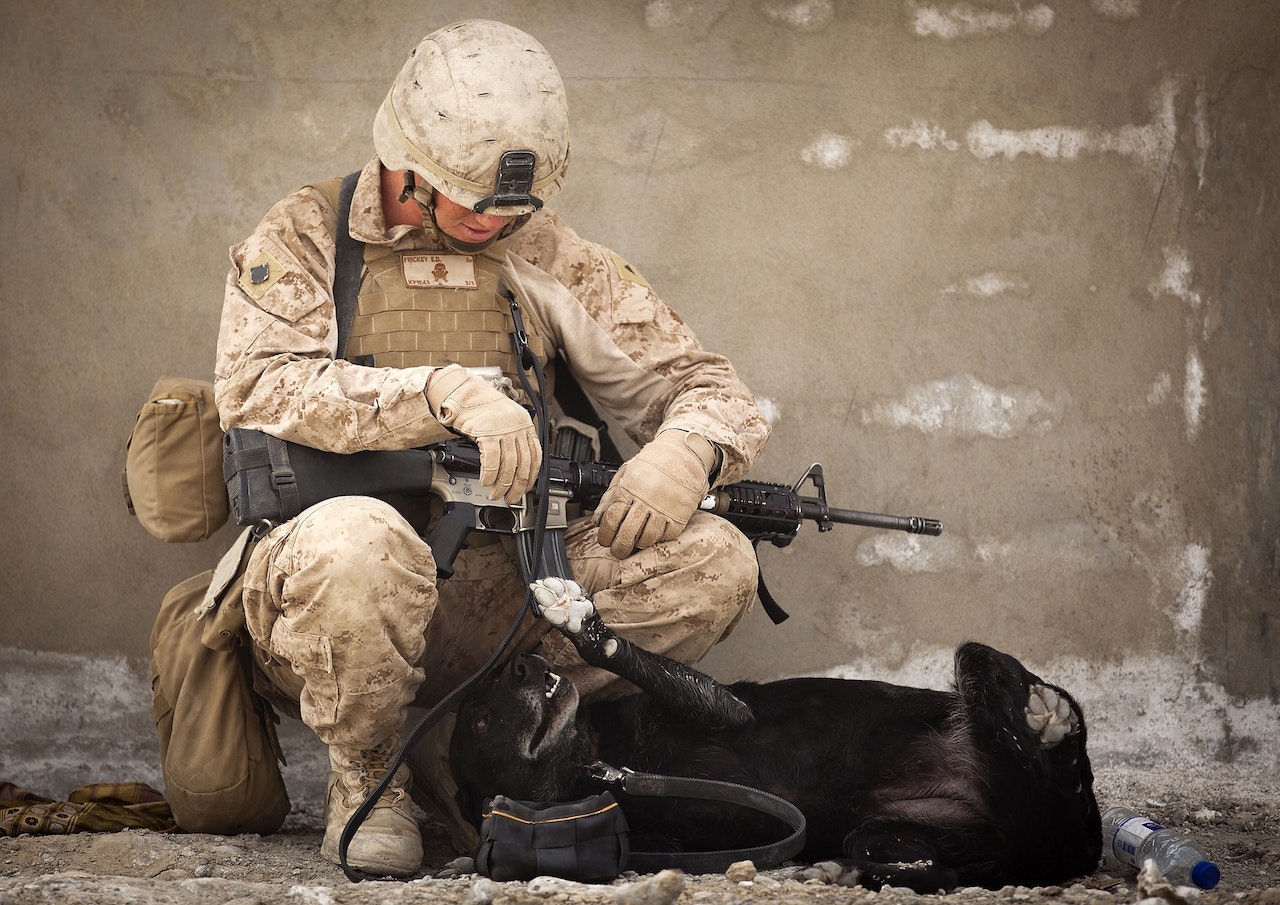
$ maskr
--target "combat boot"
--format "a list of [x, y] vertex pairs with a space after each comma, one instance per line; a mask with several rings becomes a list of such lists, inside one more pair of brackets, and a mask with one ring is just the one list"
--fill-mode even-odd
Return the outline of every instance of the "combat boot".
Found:
[[[417, 874], [421, 868], [423, 853], [420, 831], [411, 811], [408, 787], [411, 780], [407, 769], [402, 766], [353, 836], [347, 850], [347, 864], [353, 869], [372, 876], [408, 877]], [[351, 817], [383, 778], [398, 749], [398, 739], [395, 735], [369, 751], [330, 746], [329, 751], [331, 770], [325, 807], [326, 827], [321, 853], [329, 861], [340, 864], [339, 851], [341, 837]]]

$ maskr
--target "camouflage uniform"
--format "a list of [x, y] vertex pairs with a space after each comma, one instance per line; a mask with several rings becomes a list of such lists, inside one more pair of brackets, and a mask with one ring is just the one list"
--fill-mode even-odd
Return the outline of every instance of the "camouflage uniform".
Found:
[[[477, 533], [455, 563], [455, 576], [437, 585], [434, 557], [411, 519], [380, 500], [349, 497], [322, 502], [266, 535], [251, 555], [245, 580], [245, 612], [260, 668], [278, 694], [299, 704], [302, 719], [330, 746], [370, 747], [404, 724], [409, 704], [431, 705], [482, 664], [506, 631], [524, 590], [508, 542]], [[307, 186], [275, 205], [251, 237], [232, 249], [214, 381], [224, 427], [259, 428], [289, 440], [336, 452], [415, 447], [454, 437], [433, 415], [423, 394], [431, 366], [367, 367], [338, 359], [333, 296], [336, 213], [324, 193]], [[749, 392], [726, 359], [707, 350], [627, 263], [602, 246], [584, 240], [545, 208], [500, 246], [502, 279], [528, 301], [525, 315], [548, 349], [565, 353], [583, 390], [640, 445], [669, 427], [697, 433], [717, 446], [723, 458], [715, 483], [731, 483], [744, 477], [770, 433]], [[566, 541], [575, 579], [587, 589], [608, 624], [636, 643], [686, 662], [695, 662], [732, 629], [755, 597], [756, 563], [750, 543], [726, 521], [699, 511], [680, 535], [618, 561], [596, 541], [595, 527], [587, 517], [570, 523]], [[350, 232], [374, 251], [427, 252], [444, 250], [430, 227], [384, 226], [378, 159], [365, 166], [354, 193]], [[588, 694], [601, 694], [612, 677], [585, 667], [559, 635], [543, 639], [546, 654]], [[547, 632], [543, 624], [527, 624], [516, 645], [528, 650]], [[438, 366], [452, 360], [447, 351], [425, 361]]]

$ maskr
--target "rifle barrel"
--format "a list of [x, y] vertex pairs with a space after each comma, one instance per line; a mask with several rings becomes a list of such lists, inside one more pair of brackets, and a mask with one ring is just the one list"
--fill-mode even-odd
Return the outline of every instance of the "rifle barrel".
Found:
[[[941, 521], [915, 516], [899, 516], [833, 508], [829, 508], [825, 515], [833, 522], [935, 536], [941, 535], [943, 528]], [[801, 511], [804, 518], [822, 522], [824, 513], [819, 502], [801, 499]]]

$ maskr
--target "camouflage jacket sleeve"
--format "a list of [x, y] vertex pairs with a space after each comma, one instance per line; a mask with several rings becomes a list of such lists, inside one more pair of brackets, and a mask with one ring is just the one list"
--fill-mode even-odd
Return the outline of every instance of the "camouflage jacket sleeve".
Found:
[[771, 431], [748, 388], [725, 357], [706, 350], [687, 325], [628, 263], [605, 247], [582, 239], [558, 217], [546, 212], [535, 215], [509, 242], [510, 263], [541, 322], [582, 387], [602, 411], [614, 418], [636, 444], [645, 444], [662, 429], [677, 428], [701, 434], [722, 449], [724, 457], [717, 484], [739, 481], [755, 462]]
[[[337, 330], [332, 288], [337, 213], [317, 190], [303, 187], [274, 206], [249, 239], [231, 248], [215, 368], [215, 395], [223, 426], [254, 428], [313, 447], [346, 453], [369, 449], [407, 448], [453, 437], [431, 414], [423, 393], [429, 368], [394, 369], [363, 367], [341, 360], [335, 361]], [[353, 205], [376, 204], [376, 181], [365, 168]]]

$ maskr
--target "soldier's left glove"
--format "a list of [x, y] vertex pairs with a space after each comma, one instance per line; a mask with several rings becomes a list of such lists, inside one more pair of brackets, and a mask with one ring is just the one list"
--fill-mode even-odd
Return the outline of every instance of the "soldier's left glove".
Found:
[[702, 436], [671, 428], [660, 433], [619, 469], [597, 508], [599, 543], [610, 548], [613, 556], [620, 560], [639, 550], [678, 536], [709, 491], [709, 477], [717, 461], [716, 448]]

